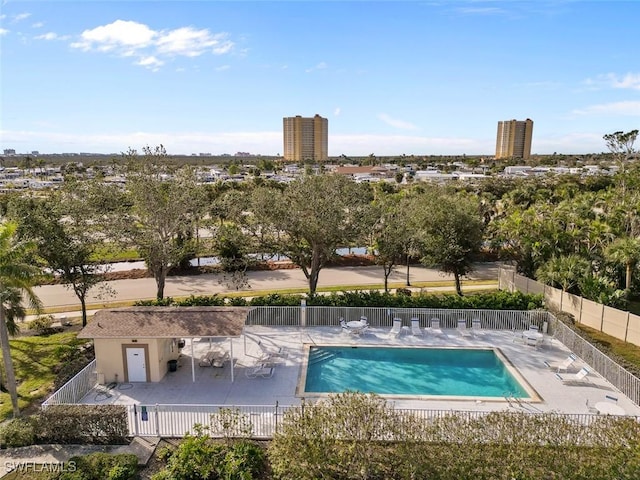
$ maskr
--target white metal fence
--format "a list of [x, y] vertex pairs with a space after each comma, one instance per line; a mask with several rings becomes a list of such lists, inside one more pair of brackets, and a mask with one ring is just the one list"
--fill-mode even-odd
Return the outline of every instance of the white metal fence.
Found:
[[552, 321], [554, 332], [554, 337], [563, 344], [628, 397], [635, 403], [640, 405], [640, 379], [624, 368], [607, 356], [569, 327], [556, 319]]
[[483, 329], [500, 330], [526, 330], [532, 323], [542, 328], [544, 322], [549, 321], [548, 312], [540, 310], [528, 311], [506, 310], [458, 309], [402, 308], [358, 307], [326, 307], [322, 306], [278, 307], [271, 307], [261, 306], [252, 308], [248, 315], [246, 325], [311, 327], [332, 326], [338, 326], [341, 317], [347, 321], [354, 320], [359, 320], [362, 316], [366, 317], [370, 325], [374, 327], [391, 327], [395, 318], [401, 318], [408, 326], [412, 318], [419, 319], [421, 327], [427, 327], [432, 318], [439, 318], [441, 328], [457, 328], [459, 318], [467, 321], [468, 327], [472, 326], [472, 320], [479, 319]]
[[[131, 435], [163, 437], [179, 437], [196, 432], [196, 425], [206, 426], [210, 435], [214, 437], [233, 436], [243, 436], [261, 439], [270, 439], [278, 432], [287, 411], [315, 408], [309, 405], [303, 406], [258, 405], [248, 406], [202, 405], [164, 405], [137, 406], [133, 405], [126, 406]], [[426, 425], [434, 425], [441, 421], [454, 420], [450, 426], [477, 421], [488, 415], [522, 415], [528, 418], [539, 417], [557, 419], [558, 424], [572, 425], [578, 429], [586, 427], [595, 423], [602, 424], [604, 416], [587, 414], [568, 414], [552, 413], [465, 411], [410, 409], [393, 409], [396, 413], [412, 417]], [[216, 422], [214, 418], [224, 412], [234, 412], [236, 420], [243, 425], [239, 429], [231, 422]], [[576, 436], [576, 429], [567, 429], [567, 435]], [[626, 419], [640, 420], [640, 417], [627, 417]], [[226, 423], [226, 430], [220, 427], [220, 423]], [[557, 440], [556, 432], [548, 432]], [[613, 420], [623, 421], [623, 417], [619, 417]], [[439, 435], [448, 434], [442, 430]], [[457, 432], [449, 432], [451, 436]], [[230, 417], [224, 416], [225, 421]]]
[[[314, 327], [339, 325], [339, 319], [354, 320], [365, 315], [372, 326], [391, 327], [394, 318], [401, 318], [408, 324], [410, 319], [419, 318], [421, 328], [428, 326], [431, 318], [438, 318], [442, 328], [456, 328], [459, 319], [465, 319], [470, 327], [472, 320], [480, 320], [483, 329], [496, 330], [525, 330], [532, 324], [542, 327], [545, 322], [556, 338], [581, 358], [635, 403], [640, 405], [640, 380], [608, 357], [546, 311], [472, 310], [422, 309], [414, 308], [332, 307], [255, 307], [250, 310], [246, 325]], [[222, 408], [240, 409], [250, 419], [253, 426], [253, 435], [259, 438], [270, 438], [277, 430], [278, 420], [287, 409], [298, 407], [266, 406], [174, 405], [127, 405], [130, 435], [165, 436], [181, 436], [192, 431], [195, 424], [209, 425], [212, 414], [218, 413]], [[94, 360], [43, 403], [43, 408], [55, 404], [76, 404], [97, 384], [96, 365]], [[452, 411], [414, 410], [415, 414], [425, 418], [434, 418]], [[572, 421], [591, 422], [589, 415], [564, 415]], [[486, 415], [488, 412], [466, 412], [465, 415]]]
[[76, 375], [67, 382], [42, 404], [42, 407], [45, 408], [50, 405], [59, 404], [76, 404], [97, 384], [96, 365], [96, 360], [94, 359]]

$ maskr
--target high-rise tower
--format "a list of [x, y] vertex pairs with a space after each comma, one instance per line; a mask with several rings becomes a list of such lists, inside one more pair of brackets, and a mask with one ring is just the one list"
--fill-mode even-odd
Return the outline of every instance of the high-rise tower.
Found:
[[284, 156], [285, 161], [296, 161], [298, 162], [307, 160], [320, 161], [328, 160], [328, 120], [317, 114], [313, 117], [303, 117], [299, 116], [283, 118]]
[[528, 159], [531, 154], [531, 150], [533, 126], [533, 122], [530, 118], [524, 121], [511, 120], [498, 122], [496, 148], [496, 158], [517, 158]]

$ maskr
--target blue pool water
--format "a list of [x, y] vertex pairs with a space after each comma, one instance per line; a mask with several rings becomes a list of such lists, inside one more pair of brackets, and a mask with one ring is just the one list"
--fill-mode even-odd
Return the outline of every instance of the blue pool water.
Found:
[[516, 380], [493, 349], [459, 349], [321, 346], [310, 348], [305, 386], [305, 393], [336, 393], [348, 391], [393, 395], [422, 395], [476, 397], [503, 397], [507, 392], [518, 398], [530, 397], [524, 387]]

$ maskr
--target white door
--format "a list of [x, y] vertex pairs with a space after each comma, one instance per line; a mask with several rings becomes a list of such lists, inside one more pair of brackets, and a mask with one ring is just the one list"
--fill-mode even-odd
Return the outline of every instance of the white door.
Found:
[[145, 348], [126, 348], [126, 353], [128, 372], [128, 382], [146, 382], [147, 380], [145, 352]]

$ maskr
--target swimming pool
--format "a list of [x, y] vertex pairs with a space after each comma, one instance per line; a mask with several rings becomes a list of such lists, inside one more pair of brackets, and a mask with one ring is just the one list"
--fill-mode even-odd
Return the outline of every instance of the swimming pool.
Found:
[[335, 393], [353, 391], [398, 396], [428, 396], [460, 398], [503, 398], [509, 394], [517, 398], [532, 398], [532, 390], [499, 350], [492, 348], [427, 348], [328, 346], [309, 346], [307, 358], [306, 375], [301, 383], [305, 394]]

